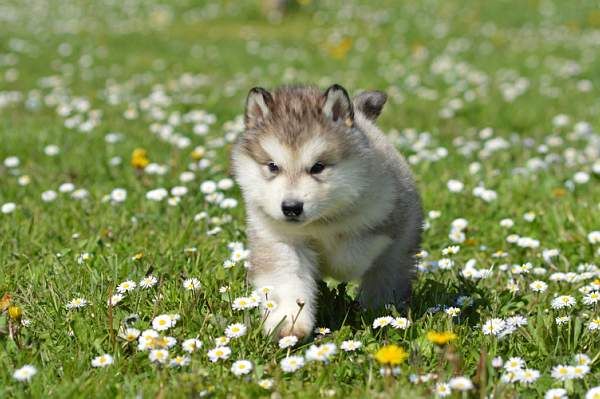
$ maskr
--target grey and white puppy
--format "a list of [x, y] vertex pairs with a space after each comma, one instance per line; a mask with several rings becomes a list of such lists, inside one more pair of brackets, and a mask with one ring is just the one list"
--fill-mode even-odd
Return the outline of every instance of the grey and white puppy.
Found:
[[267, 314], [264, 326], [267, 333], [275, 333], [275, 337], [293, 334], [302, 338], [311, 333], [315, 323], [317, 280], [326, 275], [342, 281], [360, 280], [359, 301], [365, 308], [378, 308], [390, 302], [402, 307], [409, 298], [415, 265], [414, 255], [419, 249], [422, 226], [422, 213], [419, 195], [406, 162], [374, 123], [386, 101], [386, 94], [376, 91], [363, 92], [351, 101], [345, 89], [335, 84], [324, 92], [312, 86], [292, 86], [278, 88], [271, 93], [261, 88], [253, 88], [248, 94], [245, 112], [245, 130], [237, 142], [232, 153], [233, 170], [246, 204], [248, 233], [251, 252], [249, 278], [256, 288], [268, 286], [272, 290], [269, 296], [278, 306]]

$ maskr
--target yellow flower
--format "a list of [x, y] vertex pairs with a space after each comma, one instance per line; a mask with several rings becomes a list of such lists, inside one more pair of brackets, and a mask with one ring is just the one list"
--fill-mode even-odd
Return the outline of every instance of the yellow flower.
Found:
[[395, 345], [388, 345], [379, 349], [375, 354], [375, 359], [380, 363], [390, 365], [397, 365], [405, 361], [408, 357], [408, 353], [402, 348]]
[[147, 155], [147, 151], [146, 150], [141, 148], [138, 148], [133, 151], [131, 159], [131, 165], [136, 168], [139, 169], [144, 169], [149, 163], [150, 162]]
[[10, 294], [9, 293], [5, 293], [0, 300], [0, 312], [3, 312], [8, 309], [9, 306], [12, 298]]
[[142, 259], [144, 255], [143, 252], [139, 252], [139, 253], [134, 254], [132, 258], [132, 260], [137, 261]]
[[444, 345], [458, 338], [456, 334], [452, 332], [448, 331], [441, 332], [429, 331], [426, 336], [429, 341], [437, 345]]
[[16, 306], [9, 306], [8, 309], [8, 313], [11, 319], [16, 320], [20, 320], [22, 316], [22, 310], [20, 307]]
[[552, 193], [555, 198], [559, 198], [564, 197], [567, 193], [567, 191], [563, 188], [559, 187], [554, 189], [553, 189]]
[[337, 43], [333, 45], [329, 45], [328, 50], [329, 54], [332, 58], [339, 59], [344, 59], [349, 51], [351, 50], [352, 46], [352, 38], [346, 37]]

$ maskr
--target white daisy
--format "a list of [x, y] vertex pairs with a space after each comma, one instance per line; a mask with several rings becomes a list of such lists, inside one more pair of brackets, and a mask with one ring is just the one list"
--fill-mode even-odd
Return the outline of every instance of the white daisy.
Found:
[[182, 367], [187, 366], [191, 362], [191, 358], [189, 356], [183, 355], [178, 355], [170, 360], [170, 364], [169, 362], [170, 367]]
[[27, 382], [31, 380], [33, 376], [37, 373], [37, 369], [34, 366], [30, 365], [25, 365], [20, 368], [15, 370], [13, 374], [13, 378], [19, 381], [25, 381]]
[[158, 280], [155, 276], [151, 275], [149, 275], [145, 277], [139, 282], [140, 287], [145, 289], [150, 288], [157, 284]]
[[122, 294], [135, 289], [137, 285], [134, 281], [128, 280], [123, 282], [117, 286], [117, 291]]
[[288, 356], [280, 361], [280, 366], [283, 371], [287, 373], [295, 372], [296, 371], [304, 366], [304, 358], [300, 356]]
[[463, 391], [467, 391], [473, 388], [473, 384], [469, 378], [462, 376], [452, 378], [449, 382], [449, 386], [454, 390]]
[[231, 350], [229, 347], [225, 346], [219, 346], [208, 351], [208, 356], [210, 361], [214, 363], [221, 359], [224, 360], [229, 358], [231, 354]]
[[379, 317], [374, 320], [372, 326], [373, 329], [381, 328], [386, 326], [390, 324], [394, 321], [394, 318], [390, 316], [385, 316], [383, 317]]
[[225, 335], [230, 338], [237, 338], [245, 335], [247, 330], [247, 327], [242, 323], [235, 323], [228, 326], [225, 331]]
[[484, 335], [497, 335], [504, 329], [506, 325], [505, 321], [499, 318], [493, 318], [485, 322], [482, 328]]
[[103, 354], [103, 355], [96, 357], [92, 360], [91, 365], [94, 367], [106, 367], [112, 364], [113, 364], [114, 360], [112, 356], [108, 354]]
[[231, 371], [234, 375], [238, 376], [248, 374], [252, 371], [253, 367], [251, 362], [247, 360], [238, 360], [232, 364]]
[[202, 346], [202, 342], [196, 338], [190, 338], [182, 342], [182, 348], [185, 352], [192, 353], [201, 348]]
[[411, 326], [411, 321], [406, 318], [402, 317], [395, 317], [391, 322], [391, 326], [396, 329], [406, 329]]
[[569, 308], [573, 307], [576, 303], [576, 299], [573, 297], [569, 295], [562, 295], [553, 299], [551, 303], [552, 308], [555, 309]]
[[169, 353], [167, 350], [163, 349], [155, 349], [150, 351], [149, 358], [150, 361], [155, 363], [164, 364], [169, 360]]
[[298, 341], [298, 337], [294, 335], [289, 335], [281, 338], [278, 343], [279, 347], [283, 349], [295, 346], [296, 345]]
[[153, 329], [157, 330], [158, 331], [164, 331], [170, 328], [175, 326], [176, 321], [173, 319], [171, 315], [167, 314], [163, 314], [158, 316], [153, 319], [152, 324]]
[[346, 340], [341, 343], [340, 348], [346, 352], [355, 351], [362, 347], [362, 342], [354, 340]]
[[191, 278], [184, 280], [183, 285], [183, 287], [187, 290], [192, 291], [196, 291], [201, 288], [201, 284], [199, 280], [196, 278]]

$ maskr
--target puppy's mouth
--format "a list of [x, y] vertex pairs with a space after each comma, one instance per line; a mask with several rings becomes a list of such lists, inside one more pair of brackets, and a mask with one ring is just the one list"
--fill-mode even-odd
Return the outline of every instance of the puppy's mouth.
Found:
[[295, 217], [287, 217], [284, 219], [287, 223], [296, 224], [297, 224], [301, 222], [301, 220], [299, 218]]

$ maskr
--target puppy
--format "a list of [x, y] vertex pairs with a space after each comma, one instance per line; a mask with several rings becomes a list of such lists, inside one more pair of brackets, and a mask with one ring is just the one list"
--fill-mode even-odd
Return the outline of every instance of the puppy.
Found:
[[253, 88], [248, 94], [245, 111], [245, 130], [234, 146], [232, 160], [234, 176], [242, 191], [247, 210], [247, 230], [251, 252], [249, 278], [256, 288], [269, 286], [272, 290], [269, 296], [278, 306], [268, 313], [264, 324], [265, 332], [278, 337], [292, 334], [302, 338], [311, 334], [315, 324], [317, 281], [325, 275], [341, 281], [360, 280], [359, 301], [364, 308], [375, 309], [391, 303], [403, 308], [409, 298], [415, 265], [414, 256], [419, 249], [423, 221], [420, 198], [407, 163], [375, 124], [387, 98], [384, 93], [376, 91], [364, 92], [351, 100], [346, 90], [337, 84], [323, 91], [311, 86], [288, 86], [275, 89], [272, 93], [262, 88]]

